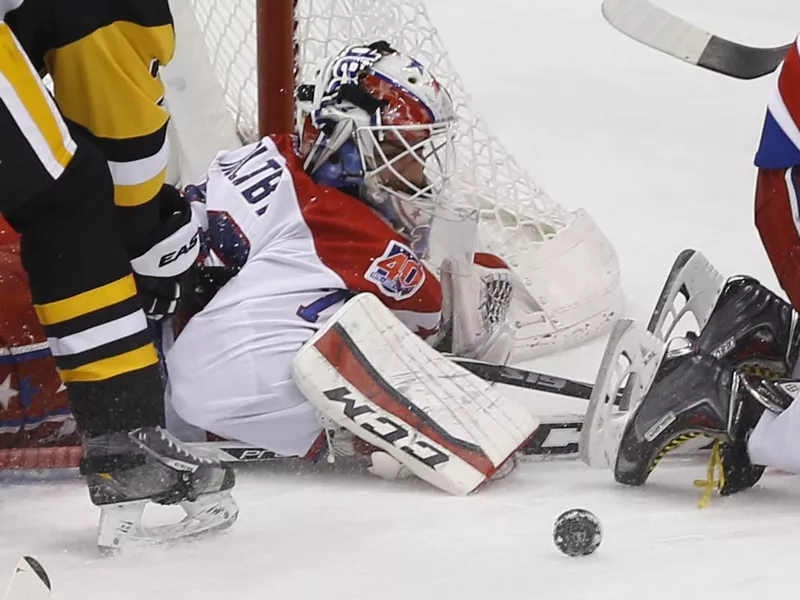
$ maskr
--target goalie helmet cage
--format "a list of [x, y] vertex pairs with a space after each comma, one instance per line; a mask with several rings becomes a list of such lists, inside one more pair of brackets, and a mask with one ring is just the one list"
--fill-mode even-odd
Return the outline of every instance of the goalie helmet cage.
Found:
[[456, 136], [457, 162], [456, 189], [480, 208], [480, 249], [502, 256], [518, 276], [510, 315], [518, 328], [514, 359], [526, 359], [572, 346], [604, 331], [622, 313], [623, 301], [617, 255], [609, 242], [584, 209], [568, 210], [547, 195], [490, 132], [468, 95], [421, 0], [171, 0], [178, 45], [173, 60], [163, 73], [172, 120], [171, 137], [173, 148], [171, 170], [175, 182], [199, 181], [217, 151], [257, 140], [260, 135], [290, 131], [294, 128], [294, 87], [310, 80], [317, 62], [349, 44], [386, 40], [399, 50], [423, 63], [452, 95], [459, 120]]

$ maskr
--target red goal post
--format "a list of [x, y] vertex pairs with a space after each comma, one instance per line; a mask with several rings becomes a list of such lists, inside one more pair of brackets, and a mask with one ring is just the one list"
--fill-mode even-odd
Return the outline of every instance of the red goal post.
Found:
[[294, 127], [294, 88], [309, 81], [316, 63], [348, 44], [384, 40], [426, 65], [453, 97], [459, 121], [456, 136], [458, 170], [456, 190], [479, 208], [481, 249], [504, 257], [519, 278], [511, 315], [518, 329], [515, 359], [524, 359], [570, 347], [602, 332], [622, 313], [623, 300], [617, 256], [612, 246], [588, 214], [580, 208], [568, 209], [544, 192], [490, 130], [464, 86], [422, 0], [170, 0], [176, 25], [177, 49], [173, 63], [164, 70], [168, 106], [172, 115], [173, 181], [191, 182], [200, 178], [217, 151], [253, 141], [261, 135], [291, 131]]
[[297, 71], [295, 47], [295, 33], [296, 27], [295, 14], [296, 0], [257, 0], [256, 9], [256, 17], [258, 112], [259, 135], [264, 136], [274, 133], [291, 133], [294, 129], [294, 91]]

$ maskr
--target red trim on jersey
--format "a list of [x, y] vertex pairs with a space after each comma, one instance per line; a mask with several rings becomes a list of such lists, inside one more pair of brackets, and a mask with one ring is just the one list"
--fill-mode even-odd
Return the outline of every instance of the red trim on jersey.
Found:
[[[800, 238], [793, 219], [790, 196], [786, 180], [787, 170], [779, 169], [759, 169], [755, 200], [755, 223], [765, 249], [781, 286], [785, 291], [794, 309], [800, 311]], [[800, 181], [795, 177], [794, 184], [800, 188]]]
[[508, 265], [499, 257], [493, 254], [480, 252], [475, 252], [473, 260], [474, 264], [487, 268], [502, 269], [509, 269]]
[[448, 434], [432, 423], [423, 411], [415, 412], [408, 407], [413, 404], [387, 383], [364, 356], [353, 349], [345, 331], [340, 326], [333, 326], [316, 341], [314, 346], [338, 372], [364, 396], [378, 406], [397, 417], [469, 464], [487, 477], [495, 471], [494, 465], [478, 446], [466, 443]]
[[442, 304], [441, 286], [436, 277], [425, 268], [425, 280], [413, 294], [401, 300], [397, 300], [385, 294], [377, 284], [364, 278], [374, 260], [383, 254], [392, 239], [407, 245], [407, 240], [397, 233], [365, 203], [335, 188], [318, 185], [303, 171], [294, 151], [292, 138], [288, 136], [273, 136], [273, 140], [284, 157], [292, 175], [296, 193], [302, 216], [312, 234], [317, 253], [323, 264], [340, 276], [350, 291], [374, 293], [389, 309], [423, 313], [440, 313]]

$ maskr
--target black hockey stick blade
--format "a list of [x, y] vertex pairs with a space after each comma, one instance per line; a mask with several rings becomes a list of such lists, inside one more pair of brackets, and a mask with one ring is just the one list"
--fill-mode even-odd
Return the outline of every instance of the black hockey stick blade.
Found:
[[719, 37], [691, 24], [646, 0], [602, 0], [602, 13], [606, 20], [619, 31], [643, 44], [684, 61], [718, 73], [740, 79], [754, 79], [771, 73], [779, 66], [792, 44], [769, 48], [752, 47]]
[[45, 570], [37, 560], [28, 556], [22, 556], [19, 561], [3, 599], [6, 600], [49, 600], [51, 591], [51, 586], [49, 578]]
[[759, 78], [776, 70], [794, 44], [770, 48], [759, 48], [740, 44], [713, 35], [698, 60], [698, 66], [726, 75], [745, 80]]
[[490, 382], [503, 384], [587, 400], [591, 397], [593, 387], [591, 384], [505, 365], [500, 365], [462, 358], [450, 357], [455, 363], [481, 378]]

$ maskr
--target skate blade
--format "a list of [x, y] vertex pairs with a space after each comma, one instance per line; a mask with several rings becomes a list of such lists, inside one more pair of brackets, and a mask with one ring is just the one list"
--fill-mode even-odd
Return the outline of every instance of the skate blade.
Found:
[[621, 438], [626, 424], [650, 386], [664, 355], [665, 345], [646, 331], [637, 323], [628, 319], [622, 319], [615, 324], [610, 335], [593, 388], [579, 440], [579, 456], [584, 463], [593, 468], [614, 468]]
[[727, 280], [721, 275], [701, 252], [688, 249], [681, 252], [675, 260], [657, 301], [656, 306], [648, 323], [647, 330], [663, 341], [670, 339], [675, 332], [677, 326], [688, 315], [693, 316], [698, 334], [705, 325]]
[[150, 500], [141, 500], [105, 506], [101, 507], [101, 513], [98, 531], [97, 545], [104, 552], [115, 553], [130, 548], [166, 544], [227, 528], [233, 525], [237, 519], [239, 510], [229, 491], [201, 496], [196, 502], [183, 502], [179, 504], [186, 514], [183, 519], [175, 523], [150, 527], [145, 526], [142, 522], [143, 513]]

